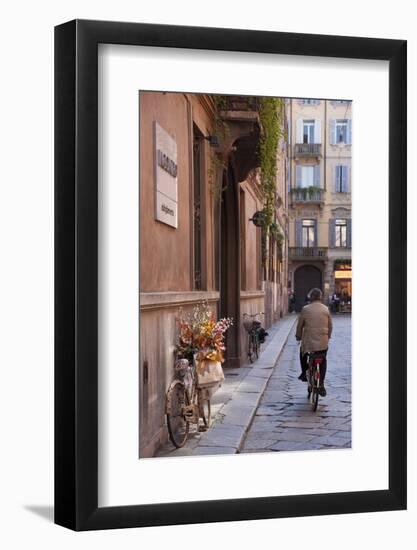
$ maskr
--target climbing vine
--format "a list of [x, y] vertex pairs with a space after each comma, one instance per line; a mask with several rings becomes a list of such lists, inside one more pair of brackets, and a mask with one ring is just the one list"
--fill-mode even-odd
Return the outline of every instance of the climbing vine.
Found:
[[[223, 190], [223, 182], [217, 180], [220, 168], [225, 168], [225, 165], [216, 152], [212, 151], [210, 155], [210, 165], [208, 169], [208, 177], [210, 192], [212, 196], [215, 200], [219, 199]], [[212, 130], [212, 134], [224, 140], [230, 131], [225, 121], [220, 117], [220, 112], [225, 110], [227, 105], [227, 96], [223, 95], [213, 95], [212, 97], [214, 104], [214, 117]]]
[[[260, 127], [260, 133], [258, 151], [260, 170], [260, 188], [263, 196], [262, 257], [264, 266], [267, 258], [267, 242], [271, 235], [276, 241], [278, 246], [282, 246], [284, 238], [275, 220], [276, 205], [277, 163], [280, 139], [284, 136], [284, 98], [263, 97], [258, 100], [258, 108]], [[226, 137], [229, 131], [227, 123], [221, 118], [220, 113], [227, 109], [227, 96], [214, 94], [213, 98], [215, 115], [213, 123], [212, 133], [222, 139]], [[215, 198], [219, 198], [223, 189], [222, 182], [217, 179], [219, 170], [224, 164], [217, 154], [212, 151], [209, 172], [209, 181], [211, 193]]]
[[261, 129], [259, 145], [259, 153], [261, 173], [261, 188], [264, 196], [262, 242], [262, 256], [264, 264], [267, 258], [267, 240], [269, 235], [274, 235], [277, 241], [282, 243], [283, 237], [275, 220], [276, 187], [277, 177], [277, 161], [279, 142], [284, 135], [283, 125], [284, 109], [283, 110], [284, 102], [282, 98], [264, 97], [260, 99], [260, 107], [259, 112]]

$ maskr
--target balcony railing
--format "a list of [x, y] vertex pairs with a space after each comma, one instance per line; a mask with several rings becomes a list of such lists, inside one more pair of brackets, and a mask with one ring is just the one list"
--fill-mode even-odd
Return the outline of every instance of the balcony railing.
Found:
[[295, 144], [294, 153], [294, 157], [321, 157], [321, 144], [317, 143], [301, 143], [299, 144]]
[[325, 260], [327, 257], [327, 247], [289, 247], [289, 259], [312, 260]]
[[291, 199], [292, 203], [307, 203], [311, 204], [316, 203], [314, 204], [320, 203], [319, 204], [324, 202], [324, 190], [317, 188], [313, 190], [310, 188], [292, 188], [291, 191]]
[[260, 103], [258, 97], [252, 96], [224, 96], [222, 102], [223, 102], [220, 106], [220, 110], [225, 111], [259, 111]]

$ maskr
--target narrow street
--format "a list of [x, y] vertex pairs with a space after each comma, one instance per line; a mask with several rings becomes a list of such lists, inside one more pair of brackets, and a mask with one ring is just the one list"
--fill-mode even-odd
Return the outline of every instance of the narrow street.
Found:
[[327, 390], [327, 397], [319, 399], [317, 412], [312, 411], [311, 404], [307, 399], [307, 384], [296, 379], [300, 373], [299, 358], [299, 346], [295, 339], [295, 326], [293, 327], [263, 394], [251, 425], [248, 430], [240, 453], [277, 451], [308, 450], [335, 448], [349, 448], [351, 444], [351, 322], [350, 315], [333, 316], [334, 330], [328, 353], [328, 365], [325, 385]]
[[307, 385], [297, 379], [300, 372], [299, 359], [299, 347], [295, 339], [295, 329], [296, 315], [290, 314], [268, 329], [269, 336], [259, 358], [255, 363], [234, 369], [225, 369], [226, 380], [212, 399], [212, 421], [210, 429], [200, 433], [193, 424], [190, 428], [190, 436], [183, 448], [175, 449], [169, 440], [157, 453], [158, 457], [210, 455], [276, 451], [309, 450], [332, 448], [349, 448], [351, 444], [351, 315], [333, 315], [334, 330], [329, 349], [326, 381], [327, 397], [320, 398], [317, 411], [313, 413], [311, 404], [307, 399]]

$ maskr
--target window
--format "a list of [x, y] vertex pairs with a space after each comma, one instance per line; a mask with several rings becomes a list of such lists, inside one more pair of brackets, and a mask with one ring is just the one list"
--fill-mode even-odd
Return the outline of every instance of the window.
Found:
[[336, 219], [335, 222], [335, 246], [338, 247], [347, 247], [347, 220], [343, 219]]
[[314, 247], [316, 239], [315, 240], [316, 226], [315, 220], [308, 219], [304, 219], [302, 222], [302, 247]]
[[309, 187], [314, 185], [314, 167], [312, 166], [302, 166], [301, 169], [301, 183], [300, 187], [305, 188]]
[[352, 130], [351, 132], [352, 123], [351, 119], [331, 119], [330, 122], [330, 133], [329, 131], [330, 144], [334, 145], [339, 144], [344, 144], [351, 145], [352, 141]]
[[296, 144], [317, 144], [321, 143], [321, 119], [308, 119], [298, 118], [296, 122]]
[[337, 120], [336, 121], [336, 143], [347, 143], [347, 122], [349, 122], [345, 119], [339, 119]]
[[309, 166], [297, 165], [296, 168], [296, 188], [320, 187], [320, 165]]
[[334, 100], [332, 103], [339, 105], [340, 104], [350, 104], [351, 102], [351, 100]]
[[320, 104], [320, 100], [316, 99], [303, 99], [299, 100], [299, 103], [305, 105], [316, 105]]
[[335, 165], [335, 172], [334, 191], [339, 193], [345, 193], [349, 192], [348, 171], [348, 165]]
[[304, 120], [303, 123], [303, 143], [314, 143], [314, 135], [315, 121], [313, 120]]

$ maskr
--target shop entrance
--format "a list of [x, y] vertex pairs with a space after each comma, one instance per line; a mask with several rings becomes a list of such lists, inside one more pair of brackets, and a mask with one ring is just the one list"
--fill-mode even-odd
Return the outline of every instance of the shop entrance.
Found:
[[296, 270], [294, 276], [295, 307], [295, 309], [298, 313], [306, 303], [307, 294], [311, 289], [316, 288], [322, 289], [322, 273], [320, 269], [311, 265], [303, 265]]
[[348, 259], [344, 261], [339, 261], [335, 262], [335, 270], [334, 274], [335, 278], [335, 292], [339, 298], [340, 302], [340, 311], [351, 311], [352, 297], [352, 268], [351, 263]]

